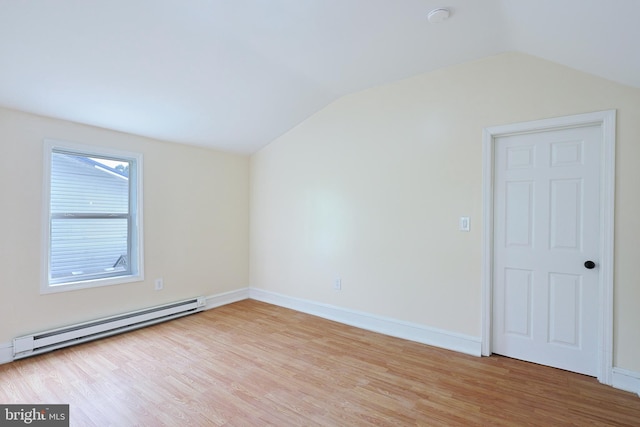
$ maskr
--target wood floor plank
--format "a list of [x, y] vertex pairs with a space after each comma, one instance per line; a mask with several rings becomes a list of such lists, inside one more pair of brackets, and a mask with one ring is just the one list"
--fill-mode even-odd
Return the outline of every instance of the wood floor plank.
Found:
[[596, 379], [560, 370], [497, 356], [478, 358], [373, 333], [256, 301], [247, 300], [162, 324], [0, 366], [0, 403], [69, 403], [71, 426], [368, 426], [441, 425], [552, 426], [569, 425], [640, 426], [640, 397], [598, 383]]

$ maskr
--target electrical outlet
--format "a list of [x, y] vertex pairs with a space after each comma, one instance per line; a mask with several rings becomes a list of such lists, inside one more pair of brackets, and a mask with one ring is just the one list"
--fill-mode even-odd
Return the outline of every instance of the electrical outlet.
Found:
[[334, 281], [334, 290], [338, 290], [337, 291], [341, 290], [342, 286], [342, 283], [341, 278], [336, 278]]
[[162, 290], [163, 288], [163, 279], [161, 278], [159, 278], [155, 280], [155, 285], [154, 289], [157, 291]]

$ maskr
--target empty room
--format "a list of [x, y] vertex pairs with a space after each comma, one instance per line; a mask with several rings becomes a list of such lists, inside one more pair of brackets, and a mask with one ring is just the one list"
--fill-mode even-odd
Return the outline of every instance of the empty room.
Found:
[[633, 218], [640, 207], [640, 53], [640, 2], [633, 0], [91, 0], [0, 0], [0, 286], [0, 425], [143, 426], [589, 425], [640, 426], [640, 280], [632, 267], [639, 262], [640, 227]]

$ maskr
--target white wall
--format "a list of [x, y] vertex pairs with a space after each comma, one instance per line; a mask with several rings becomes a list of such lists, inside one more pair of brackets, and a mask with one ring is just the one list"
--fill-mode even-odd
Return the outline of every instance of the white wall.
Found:
[[[20, 335], [199, 295], [212, 295], [248, 287], [248, 213], [249, 157], [222, 153], [211, 150], [168, 143], [0, 108], [0, 193], [2, 200], [0, 217], [0, 344]], [[144, 155], [144, 222], [145, 280], [141, 282], [40, 296], [42, 190], [43, 174], [43, 138], [56, 139], [139, 152]], [[153, 291], [154, 278], [164, 277], [164, 291]]]
[[[640, 341], [636, 332], [640, 321], [640, 288], [636, 271], [640, 227], [635, 218], [640, 207], [640, 119], [640, 91], [526, 55], [505, 54], [404, 80], [339, 99], [251, 157], [251, 287], [459, 333], [479, 337], [481, 321], [482, 128], [489, 126], [617, 108], [618, 112], [615, 274], [615, 366], [640, 373]], [[459, 217], [471, 216], [471, 233], [457, 231]], [[338, 293], [331, 288], [336, 275], [342, 276], [343, 290]]]

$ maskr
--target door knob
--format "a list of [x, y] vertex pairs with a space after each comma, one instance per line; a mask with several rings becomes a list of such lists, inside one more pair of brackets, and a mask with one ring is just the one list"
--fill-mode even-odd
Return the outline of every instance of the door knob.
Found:
[[596, 266], [595, 262], [589, 260], [584, 263], [584, 267], [588, 269], [592, 269]]

